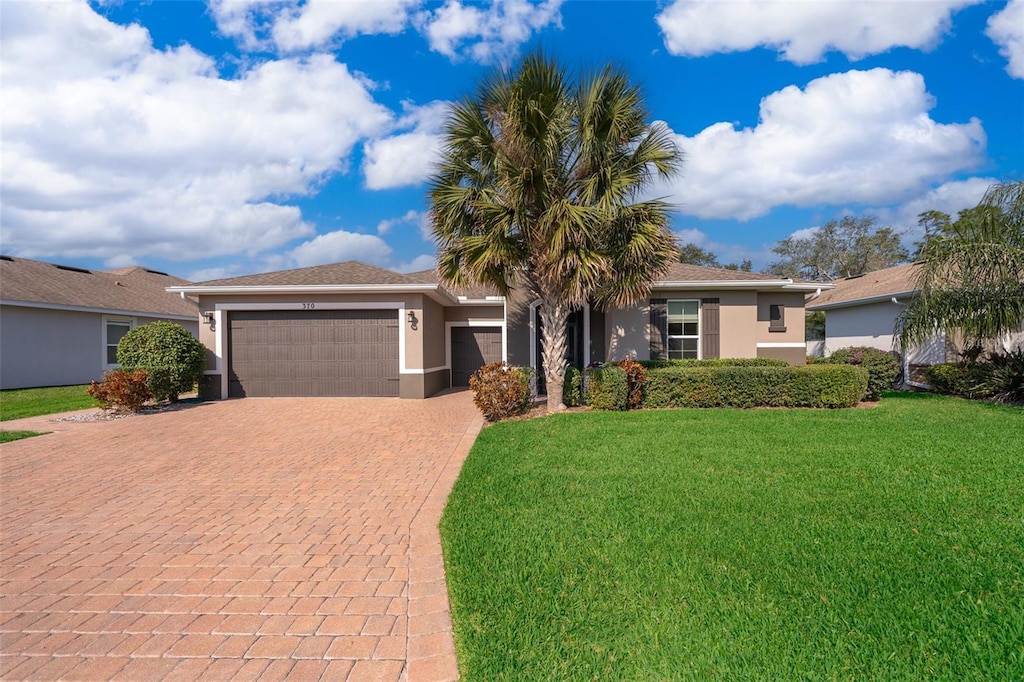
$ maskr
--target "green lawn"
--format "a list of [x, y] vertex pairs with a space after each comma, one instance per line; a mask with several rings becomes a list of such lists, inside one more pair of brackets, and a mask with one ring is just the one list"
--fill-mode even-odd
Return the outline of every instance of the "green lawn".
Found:
[[0, 443], [5, 443], [40, 435], [44, 435], [44, 432], [28, 431], [16, 431], [0, 430]]
[[0, 421], [4, 421], [34, 416], [84, 409], [97, 406], [97, 402], [85, 393], [89, 385], [76, 385], [74, 386], [5, 390], [0, 392]]
[[1024, 669], [1024, 409], [918, 394], [891, 394], [876, 408], [845, 410], [674, 410], [622, 413], [578, 413], [496, 425], [483, 431], [466, 461], [441, 524], [460, 669], [464, 680], [596, 679], [601, 680], [1022, 680]]

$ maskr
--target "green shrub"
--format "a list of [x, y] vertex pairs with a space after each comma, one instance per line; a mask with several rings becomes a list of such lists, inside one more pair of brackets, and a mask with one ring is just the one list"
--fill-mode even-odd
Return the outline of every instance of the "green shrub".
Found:
[[869, 372], [859, 367], [832, 365], [765, 367], [670, 367], [656, 368], [649, 371], [644, 402], [644, 407], [811, 407], [830, 408], [851, 407], [858, 403], [866, 391]]
[[603, 410], [626, 410], [628, 406], [628, 383], [626, 371], [622, 367], [615, 365], [604, 365], [585, 369], [585, 401], [592, 409]]
[[124, 412], [137, 413], [152, 397], [148, 384], [149, 376], [145, 370], [138, 370], [130, 371], [121, 369], [107, 372], [101, 382], [91, 381], [86, 393], [101, 403], [102, 409]]
[[627, 359], [614, 363], [625, 371], [627, 384], [627, 409], [639, 409], [642, 405], [647, 375], [647, 369], [639, 363], [631, 359]]
[[674, 359], [642, 360], [637, 362], [647, 369], [667, 367], [745, 367], [766, 366], [785, 367], [790, 365], [785, 360], [770, 358], [712, 358], [708, 359]]
[[176, 402], [180, 394], [192, 391], [203, 374], [205, 366], [205, 348], [190, 332], [180, 325], [163, 321], [157, 321], [134, 328], [122, 337], [117, 347], [117, 359], [123, 370], [145, 369], [149, 376], [149, 389], [155, 399]]
[[895, 353], [883, 351], [873, 347], [848, 347], [836, 351], [827, 358], [826, 362], [830, 364], [843, 364], [861, 366], [868, 370], [869, 378], [866, 399], [874, 401], [880, 399], [882, 392], [890, 389], [900, 370], [899, 359]]
[[566, 370], [563, 383], [563, 404], [567, 407], [574, 407], [583, 404], [583, 399], [582, 376], [580, 370], [570, 365]]
[[972, 399], [988, 399], [998, 402], [1014, 404], [1024, 404], [1024, 349], [1002, 354], [990, 354], [986, 358], [973, 361], [935, 365], [925, 369], [925, 375], [934, 392]]
[[959, 363], [944, 363], [926, 367], [924, 371], [926, 379], [936, 393], [966, 397], [970, 397], [971, 373], [967, 366]]
[[531, 369], [510, 366], [500, 361], [482, 366], [470, 378], [470, 387], [474, 393], [474, 403], [488, 421], [494, 422], [524, 413], [529, 410], [532, 403], [532, 397], [530, 385]]

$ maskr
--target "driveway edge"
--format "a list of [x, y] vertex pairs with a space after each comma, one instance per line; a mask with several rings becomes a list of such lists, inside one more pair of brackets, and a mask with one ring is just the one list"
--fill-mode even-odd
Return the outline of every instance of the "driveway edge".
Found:
[[483, 417], [477, 416], [461, 437], [444, 468], [411, 524], [409, 551], [407, 662], [407, 678], [409, 682], [450, 682], [459, 679], [439, 528], [439, 522], [450, 493], [464, 461], [483, 425]]

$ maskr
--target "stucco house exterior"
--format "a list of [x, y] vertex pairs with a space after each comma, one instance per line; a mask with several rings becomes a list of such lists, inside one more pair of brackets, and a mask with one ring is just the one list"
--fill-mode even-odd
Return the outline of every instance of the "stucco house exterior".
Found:
[[[897, 320], [904, 307], [916, 293], [916, 279], [921, 263], [909, 263], [879, 270], [835, 281], [835, 288], [824, 292], [806, 305], [808, 311], [826, 311], [825, 336], [825, 356], [829, 355], [839, 349], [854, 346], [867, 346], [886, 351], [895, 350], [894, 331]], [[956, 360], [956, 348], [941, 332], [925, 344], [912, 348], [904, 357], [904, 375], [912, 385], [925, 385], [919, 371], [920, 367]]]
[[[434, 271], [403, 274], [354, 261], [173, 286], [168, 291], [197, 301], [200, 318], [199, 338], [208, 349], [208, 362], [201, 393], [206, 398], [253, 396], [388, 396], [424, 398], [451, 386], [467, 386], [470, 374], [483, 364], [498, 360], [539, 369], [539, 302], [499, 296], [483, 287], [455, 291], [440, 285]], [[667, 357], [774, 357], [798, 364], [805, 362], [804, 305], [806, 295], [831, 286], [729, 270], [674, 264], [666, 277], [656, 283], [651, 297], [634, 307], [604, 311], [584, 307], [573, 314], [568, 327], [570, 362], [578, 367], [607, 359]]]
[[198, 316], [195, 302], [167, 293], [167, 286], [188, 284], [186, 280], [138, 267], [98, 271], [0, 255], [0, 389], [81, 384], [101, 378], [105, 371], [116, 367], [116, 346], [121, 337], [133, 327], [157, 320], [173, 321], [198, 336]]

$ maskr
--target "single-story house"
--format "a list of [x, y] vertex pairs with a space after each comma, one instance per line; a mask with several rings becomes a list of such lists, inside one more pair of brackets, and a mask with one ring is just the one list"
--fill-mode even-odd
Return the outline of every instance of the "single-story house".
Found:
[[[887, 351], [895, 350], [895, 328], [897, 320], [904, 307], [916, 293], [916, 278], [922, 263], [916, 262], [891, 267], [834, 281], [835, 286], [807, 303], [808, 312], [826, 311], [824, 352], [826, 356], [842, 348], [857, 346], [865, 346]], [[904, 357], [904, 375], [912, 385], [925, 385], [920, 367], [956, 360], [957, 347], [940, 332], [927, 343], [911, 349]]]
[[[209, 398], [252, 396], [394, 396], [422, 399], [451, 386], [467, 386], [470, 375], [481, 365], [498, 360], [539, 369], [539, 302], [508, 300], [483, 287], [455, 291], [440, 284], [434, 271], [403, 274], [353, 261], [167, 287], [168, 291], [198, 301], [201, 339], [208, 349], [208, 365], [200, 393]], [[798, 365], [805, 361], [804, 304], [806, 295], [831, 286], [731, 270], [674, 264], [666, 276], [655, 284], [651, 298], [630, 308], [599, 311], [586, 306], [573, 314], [569, 323], [569, 362], [578, 367], [609, 359], [752, 357], [781, 358]]]
[[167, 320], [181, 325], [198, 337], [199, 327], [196, 303], [168, 293], [165, 287], [188, 284], [187, 280], [139, 267], [98, 271], [0, 255], [0, 389], [81, 384], [100, 379], [105, 371], [116, 367], [116, 348], [121, 337], [133, 327], [157, 320]]
[[[835, 287], [808, 301], [807, 312], [826, 311], [824, 354], [829, 355], [839, 349], [854, 346], [866, 346], [888, 351], [895, 350], [895, 329], [897, 320], [903, 309], [917, 293], [917, 279], [922, 263], [915, 262], [882, 269], [834, 281]], [[903, 356], [904, 376], [910, 385], [927, 386], [923, 376], [922, 367], [960, 360], [961, 343], [959, 339], [950, 338], [940, 331], [926, 343], [912, 348]], [[1017, 333], [993, 342], [993, 350], [1008, 350], [1024, 342], [1024, 333]]]

